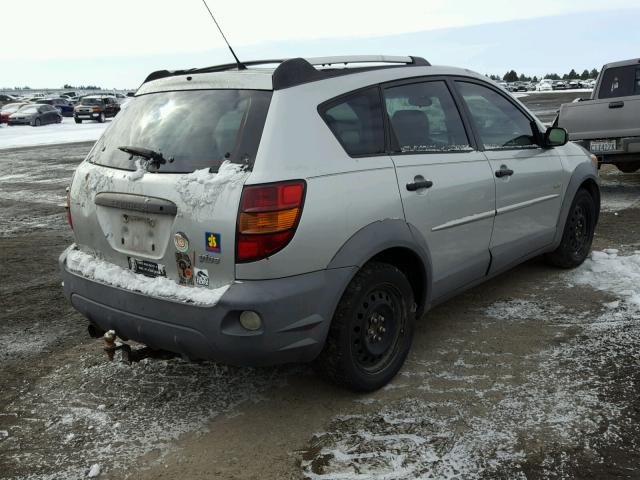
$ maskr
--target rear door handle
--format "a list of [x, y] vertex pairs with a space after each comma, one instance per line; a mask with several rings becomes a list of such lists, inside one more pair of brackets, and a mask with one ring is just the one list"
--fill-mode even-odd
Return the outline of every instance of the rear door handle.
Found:
[[411, 183], [407, 183], [405, 188], [409, 191], [416, 191], [419, 189], [424, 189], [432, 187], [433, 183], [432, 181], [428, 180], [421, 180], [423, 181], [418, 181]]
[[508, 168], [504, 165], [502, 165], [500, 169], [496, 171], [495, 172], [495, 176], [499, 178], [505, 177], [506, 176], [510, 176], [514, 174], [514, 171]]
[[616, 101], [614, 102], [610, 102], [609, 104], [609, 108], [613, 109], [616, 108], [620, 108], [624, 107], [624, 101]]

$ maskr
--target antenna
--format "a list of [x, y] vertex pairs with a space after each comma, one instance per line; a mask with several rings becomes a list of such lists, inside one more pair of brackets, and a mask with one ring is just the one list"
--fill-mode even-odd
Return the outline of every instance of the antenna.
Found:
[[239, 60], [220, 27], [213, 14], [207, 4], [205, 0], [202, 0], [211, 17], [228, 47], [231, 53], [235, 60], [239, 70], [245, 70], [247, 67]]

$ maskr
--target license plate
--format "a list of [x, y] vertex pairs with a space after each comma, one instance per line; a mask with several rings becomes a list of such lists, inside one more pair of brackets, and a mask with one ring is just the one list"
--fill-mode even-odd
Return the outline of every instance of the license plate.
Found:
[[149, 261], [145, 260], [136, 259], [132, 257], [128, 257], [129, 266], [131, 270], [137, 273], [150, 277], [156, 277], [161, 276], [166, 277], [166, 271], [164, 265]]
[[610, 140], [603, 140], [591, 141], [590, 148], [591, 152], [605, 152], [612, 151], [616, 150], [616, 139]]

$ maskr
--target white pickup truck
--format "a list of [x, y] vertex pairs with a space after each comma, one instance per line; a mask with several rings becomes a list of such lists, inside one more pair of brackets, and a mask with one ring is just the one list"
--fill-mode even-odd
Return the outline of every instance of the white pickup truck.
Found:
[[598, 157], [599, 163], [614, 164], [621, 172], [630, 173], [640, 169], [640, 59], [633, 59], [604, 65], [590, 99], [562, 105], [556, 124], [569, 132], [569, 138], [582, 146]]

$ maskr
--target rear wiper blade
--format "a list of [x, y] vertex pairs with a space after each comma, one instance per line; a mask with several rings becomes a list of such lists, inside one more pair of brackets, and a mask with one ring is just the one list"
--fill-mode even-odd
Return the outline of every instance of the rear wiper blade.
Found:
[[[158, 168], [163, 164], [167, 163], [167, 161], [161, 153], [153, 150], [140, 147], [126, 146], [119, 146], [118, 149], [133, 156], [141, 157], [149, 161], [150, 164]], [[173, 157], [168, 159], [169, 163], [173, 162]]]

